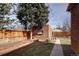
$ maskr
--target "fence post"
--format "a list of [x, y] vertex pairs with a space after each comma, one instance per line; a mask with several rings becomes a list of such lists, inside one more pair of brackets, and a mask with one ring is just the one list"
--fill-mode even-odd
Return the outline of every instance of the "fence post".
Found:
[[5, 39], [5, 30], [3, 30], [3, 39]]

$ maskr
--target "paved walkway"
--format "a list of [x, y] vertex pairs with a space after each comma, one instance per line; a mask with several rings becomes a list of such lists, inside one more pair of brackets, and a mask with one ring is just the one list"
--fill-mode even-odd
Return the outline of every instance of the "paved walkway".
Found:
[[63, 56], [64, 55], [61, 44], [59, 39], [57, 38], [54, 46], [50, 55], [51, 56]]
[[25, 46], [32, 43], [32, 41], [30, 40], [25, 40], [11, 44], [4, 45], [0, 45], [0, 55], [3, 55], [4, 54], [12, 51]]

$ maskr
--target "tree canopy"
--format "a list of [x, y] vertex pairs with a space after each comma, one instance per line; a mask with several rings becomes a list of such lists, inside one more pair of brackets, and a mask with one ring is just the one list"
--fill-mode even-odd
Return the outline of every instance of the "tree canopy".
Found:
[[8, 3], [0, 3], [0, 19], [4, 18], [5, 16], [5, 15], [9, 14], [11, 7], [12, 6]]
[[48, 13], [48, 7], [43, 3], [22, 3], [18, 4], [18, 6], [17, 10], [18, 10], [17, 14], [17, 18], [20, 20], [21, 24], [23, 24], [25, 28], [25, 29], [29, 29], [29, 30], [33, 28], [35, 25], [39, 30], [39, 28], [43, 28], [41, 27], [46, 24], [48, 21], [48, 15], [49, 11]]
[[[12, 14], [13, 14], [11, 10], [15, 10], [14, 9], [14, 8], [16, 4], [14, 3], [0, 3], [0, 29], [6, 29], [5, 25], [6, 26], [9, 28], [10, 28], [8, 25], [9, 23], [13, 21], [14, 20], [11, 20], [9, 16]], [[15, 11], [13, 11], [13, 12], [14, 12]]]

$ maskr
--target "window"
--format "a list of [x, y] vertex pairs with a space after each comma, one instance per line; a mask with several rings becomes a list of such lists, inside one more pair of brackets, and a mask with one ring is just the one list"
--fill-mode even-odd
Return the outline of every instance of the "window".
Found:
[[43, 30], [41, 30], [37, 32], [37, 35], [42, 35], [43, 34]]

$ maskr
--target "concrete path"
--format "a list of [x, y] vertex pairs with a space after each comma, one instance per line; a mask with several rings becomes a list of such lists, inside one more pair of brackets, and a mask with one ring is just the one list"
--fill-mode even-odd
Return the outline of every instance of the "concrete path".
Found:
[[61, 44], [60, 40], [57, 38], [54, 46], [50, 55], [51, 56], [63, 56], [64, 55]]

